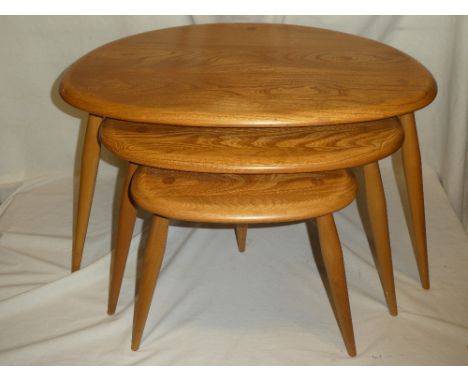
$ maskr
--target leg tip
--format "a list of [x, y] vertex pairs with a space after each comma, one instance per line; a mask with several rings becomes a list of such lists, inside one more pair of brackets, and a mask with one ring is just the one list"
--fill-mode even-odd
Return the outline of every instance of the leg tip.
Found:
[[245, 252], [246, 247], [245, 242], [243, 242], [239, 240], [238, 240], [237, 245], [238, 247], [238, 251], [242, 253]]
[[112, 301], [114, 300], [110, 297], [109, 296], [107, 308], [107, 312], [109, 315], [113, 315], [116, 311], [116, 309], [118, 301]]
[[419, 272], [420, 279], [421, 285], [423, 289], [429, 289], [430, 287], [430, 282], [429, 275], [427, 270], [424, 270]]
[[73, 273], [80, 270], [80, 266], [78, 265], [72, 265], [71, 270], [72, 274]]
[[131, 350], [134, 351], [138, 351], [140, 346], [140, 341], [133, 341], [132, 339]]
[[347, 352], [350, 357], [356, 357], [357, 355], [356, 349], [354, 348], [350, 348], [352, 349], [347, 349]]
[[347, 352], [349, 356], [354, 357], [357, 355], [356, 346], [355, 342], [354, 337], [344, 342], [345, 347]]
[[388, 310], [390, 315], [393, 316], [397, 316], [398, 314], [398, 310], [397, 305], [395, 300], [394, 302], [388, 305]]

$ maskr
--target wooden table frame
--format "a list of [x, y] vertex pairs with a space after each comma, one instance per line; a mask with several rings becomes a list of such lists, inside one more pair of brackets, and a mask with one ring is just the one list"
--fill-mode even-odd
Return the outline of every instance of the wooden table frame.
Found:
[[[410, 214], [410, 231], [413, 235], [414, 250], [422, 287], [427, 290], [430, 286], [429, 278], [426, 231], [421, 159], [414, 112], [399, 116], [406, 137], [401, 148]], [[88, 119], [81, 160], [80, 181], [76, 222], [73, 240], [72, 265], [72, 272], [80, 269], [85, 240], [88, 226], [101, 150], [98, 134], [103, 117], [90, 114]], [[378, 166], [364, 166], [364, 175], [367, 191], [371, 196], [368, 200], [369, 212], [381, 217], [373, 220], [382, 222], [380, 226], [372, 227], [376, 243], [390, 249], [385, 197], [378, 167]], [[245, 247], [245, 227], [238, 227], [237, 232], [238, 236], [239, 248]], [[123, 192], [122, 197], [122, 204], [129, 205], [128, 193]], [[125, 226], [118, 229], [125, 231]]]
[[[342, 250], [333, 215], [356, 199], [358, 185], [355, 176], [348, 170], [341, 170], [298, 173], [243, 174], [209, 173], [172, 170], [141, 166], [129, 163], [127, 181], [125, 186], [134, 203], [131, 208], [145, 210], [152, 213], [152, 221], [144, 253], [142, 269], [138, 284], [138, 293], [135, 299], [131, 349], [135, 351], [139, 349], [164, 255], [168, 232], [169, 218], [183, 221], [234, 224], [280, 223], [315, 219], [317, 223], [318, 237], [330, 293], [330, 302], [348, 354], [353, 357], [357, 354]], [[116, 275], [116, 268], [111, 265], [111, 282], [109, 294], [109, 314], [114, 314], [122, 278]], [[136, 212], [131, 217], [121, 213], [118, 221], [135, 222]], [[123, 258], [115, 260], [124, 263], [128, 253], [117, 246], [116, 251]], [[119, 240], [119, 245], [129, 249], [131, 235], [127, 235], [126, 242]], [[221, 189], [229, 192], [220, 193]]]

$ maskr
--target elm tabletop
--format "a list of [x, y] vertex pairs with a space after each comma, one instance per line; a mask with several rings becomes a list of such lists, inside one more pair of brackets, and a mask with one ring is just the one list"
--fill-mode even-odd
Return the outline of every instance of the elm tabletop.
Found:
[[411, 57], [387, 45], [368, 39], [334, 31], [308, 27], [277, 24], [206, 24], [180, 27], [151, 31], [112, 42], [87, 54], [70, 67], [62, 79], [60, 91], [63, 98], [72, 105], [90, 113], [83, 150], [79, 199], [73, 249], [73, 270], [79, 270], [91, 205], [100, 151], [98, 132], [103, 117], [110, 117], [124, 121], [196, 127], [296, 127], [332, 125], [371, 121], [392, 117], [399, 117], [405, 136], [402, 152], [412, 220], [417, 261], [423, 287], [429, 288], [421, 166], [414, 112], [429, 104], [436, 96], [436, 83], [427, 69]]

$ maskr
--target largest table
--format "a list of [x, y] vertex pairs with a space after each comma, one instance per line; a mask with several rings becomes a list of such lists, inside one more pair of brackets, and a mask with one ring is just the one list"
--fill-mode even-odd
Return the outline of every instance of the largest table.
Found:
[[406, 134], [402, 150], [418, 266], [423, 287], [429, 287], [421, 163], [414, 112], [430, 103], [436, 95], [436, 83], [427, 69], [414, 59], [400, 51], [379, 42], [348, 34], [317, 28], [277, 24], [205, 24], [163, 29], [131, 36], [100, 47], [81, 58], [67, 70], [62, 80], [60, 90], [62, 96], [68, 103], [89, 113], [82, 158], [79, 196], [73, 248], [72, 270], [79, 269], [85, 240], [100, 153], [98, 134], [99, 126], [103, 118], [108, 117], [126, 121], [198, 127], [289, 127], [330, 125], [379, 120], [388, 117], [399, 117]]

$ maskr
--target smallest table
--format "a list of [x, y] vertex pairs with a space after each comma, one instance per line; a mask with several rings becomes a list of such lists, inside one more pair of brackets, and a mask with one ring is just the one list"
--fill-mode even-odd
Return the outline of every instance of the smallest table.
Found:
[[[335, 314], [349, 355], [354, 356], [356, 352], [341, 246], [339, 240], [332, 213], [344, 207], [352, 201], [356, 195], [357, 185], [351, 173], [344, 170], [307, 174], [213, 174], [154, 169], [143, 167], [136, 171], [131, 184], [131, 196], [138, 205], [154, 214], [146, 248], [135, 306], [132, 342], [132, 350], [138, 350], [164, 254], [168, 228], [168, 219], [172, 218], [180, 220], [238, 224], [285, 222], [317, 218], [319, 236]], [[111, 288], [121, 288], [115, 282], [111, 282]], [[126, 257], [126, 253], [118, 248], [115, 251]], [[129, 244], [129, 239], [127, 243], [120, 243], [127, 249]], [[115, 268], [110, 277], [114, 278]], [[110, 296], [116, 295], [111, 290]]]

